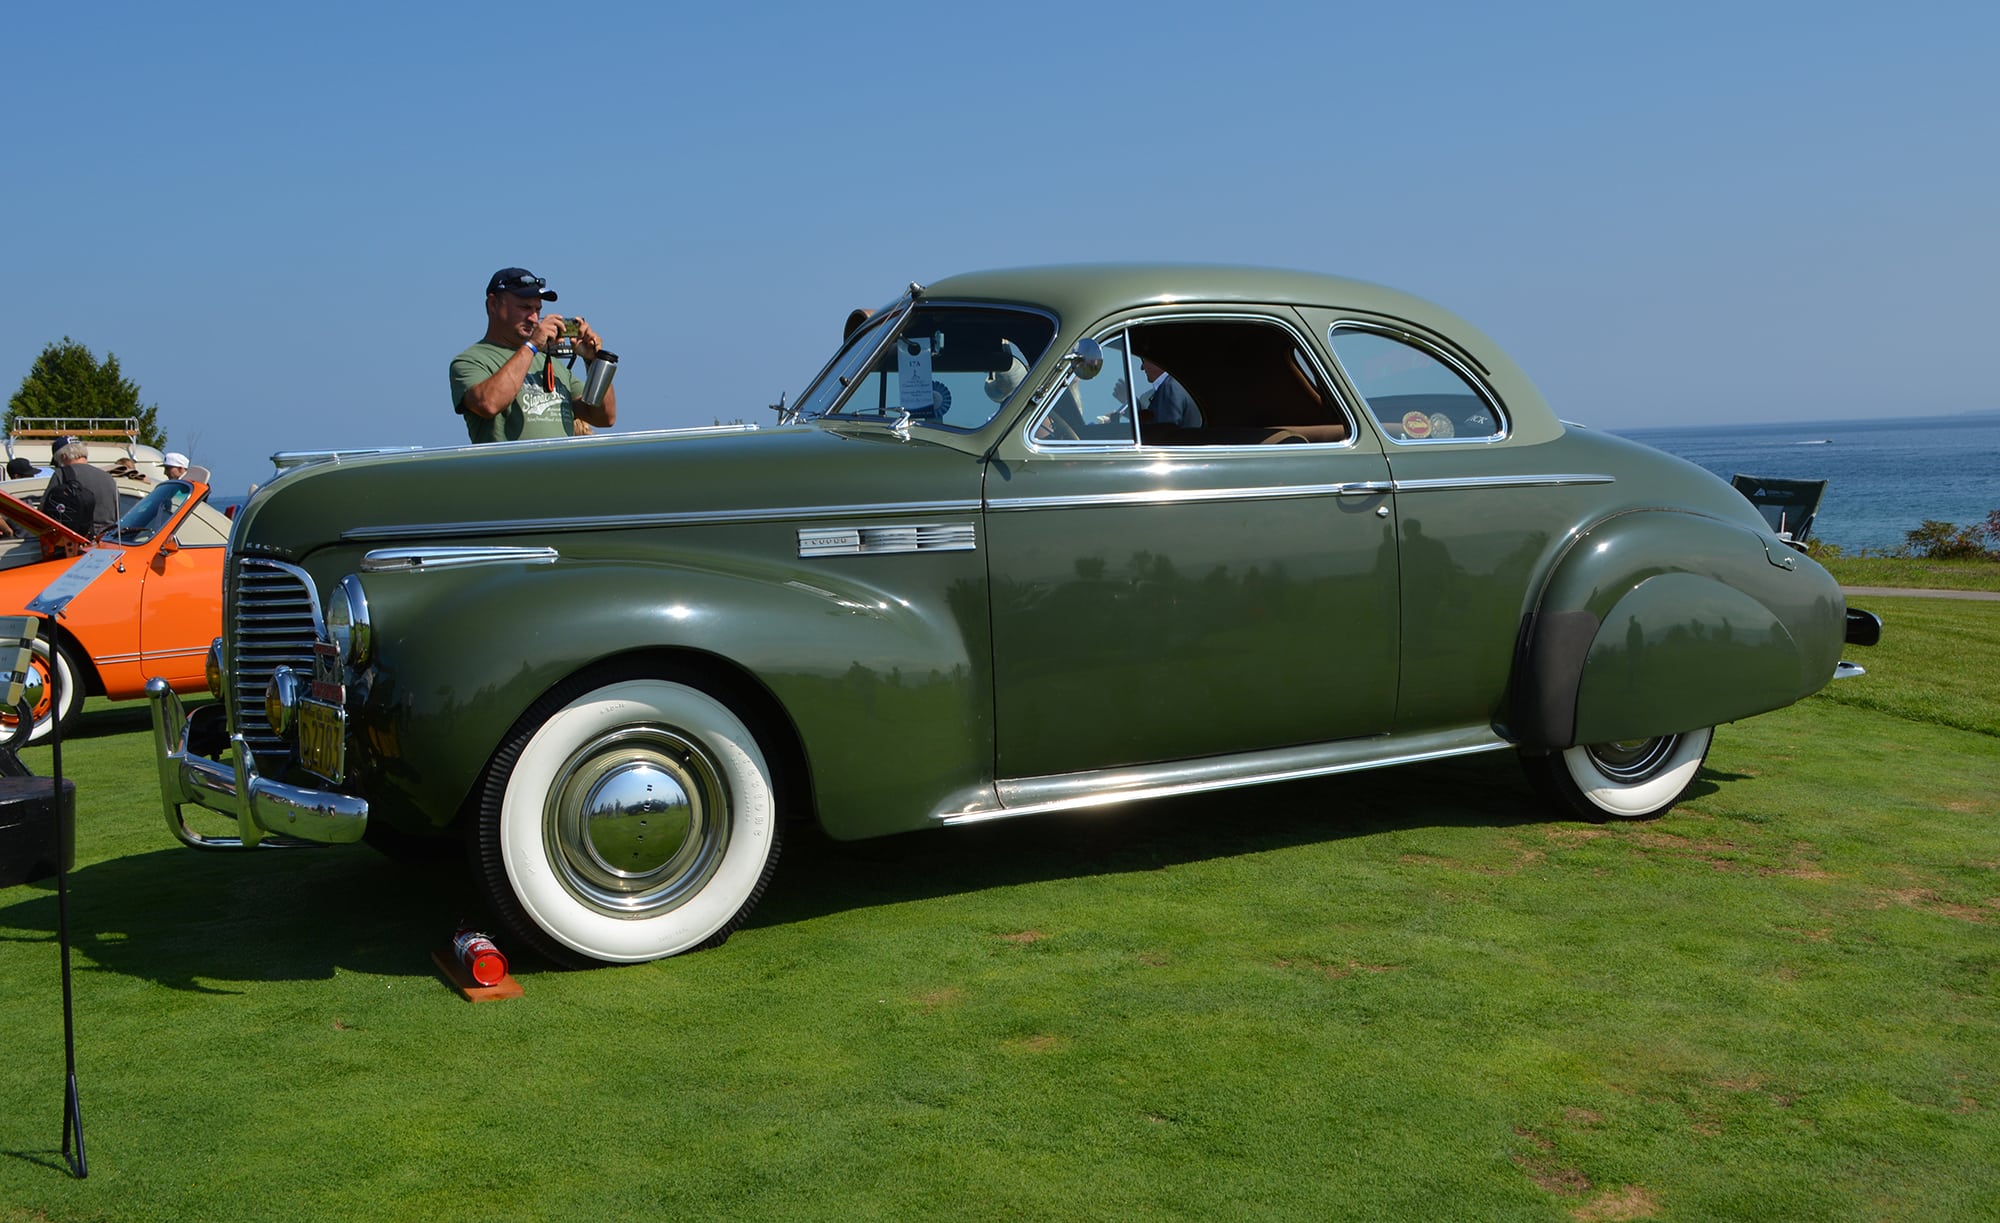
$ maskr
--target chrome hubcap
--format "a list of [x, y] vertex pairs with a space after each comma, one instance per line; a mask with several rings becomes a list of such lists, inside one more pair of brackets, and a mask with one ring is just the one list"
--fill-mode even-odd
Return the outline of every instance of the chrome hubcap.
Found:
[[543, 818], [549, 857], [567, 890], [583, 904], [614, 917], [641, 917], [676, 906], [699, 889], [719, 866], [728, 838], [728, 796], [717, 769], [700, 745], [666, 726], [623, 727], [577, 747], [551, 786]]
[[1588, 745], [1586, 750], [1593, 764], [1608, 778], [1627, 783], [1643, 781], [1657, 773], [1672, 754], [1680, 739], [1679, 734], [1645, 739], [1627, 740]]

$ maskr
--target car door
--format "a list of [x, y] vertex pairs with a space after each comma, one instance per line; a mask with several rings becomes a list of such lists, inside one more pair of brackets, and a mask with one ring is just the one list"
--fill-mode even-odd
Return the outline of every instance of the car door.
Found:
[[[1397, 554], [1385, 458], [1373, 434], [1358, 434], [1291, 314], [1238, 310], [1127, 319], [1100, 330], [1106, 364], [1094, 379], [1065, 375], [989, 463], [985, 496], [992, 606], [998, 776], [1020, 778], [1218, 755], [1383, 733], [1393, 724], [1398, 664]], [[1201, 428], [1155, 425], [1148, 411], [1171, 375], [1198, 406]]]
[[1571, 527], [1601, 496], [1610, 476], [1569, 466], [1560, 447], [1516, 432], [1517, 423], [1477, 362], [1446, 339], [1407, 321], [1349, 312], [1305, 311], [1304, 316], [1326, 340], [1352, 401], [1381, 436], [1396, 490], [1402, 582], [1402, 661], [1396, 730], [1410, 733], [1504, 721], [1516, 638], [1542, 574]]
[[138, 634], [143, 675], [164, 678], [178, 688], [199, 687], [204, 681], [208, 645], [221, 633], [221, 594], [226, 535], [191, 498], [168, 528], [129, 550], [127, 564], [142, 566]]

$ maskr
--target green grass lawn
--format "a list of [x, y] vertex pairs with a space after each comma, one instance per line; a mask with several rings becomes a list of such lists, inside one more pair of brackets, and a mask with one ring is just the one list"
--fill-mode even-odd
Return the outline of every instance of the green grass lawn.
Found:
[[63, 1066], [54, 887], [0, 891], [0, 1220], [710, 1218], [813, 1219], [1992, 1219], [2000, 1187], [2000, 605], [1899, 598], [1883, 603], [1884, 645], [1852, 652], [1871, 672], [1786, 710], [1723, 728], [1690, 799], [1658, 822], [1594, 826], [1549, 819], [1505, 756], [851, 844], [795, 833], [765, 903], [724, 948], [639, 967], [569, 974], [517, 961], [524, 997], [473, 1006], [447, 989], [427, 957], [477, 905], [460, 867], [398, 865], [363, 848], [215, 856], [178, 848], [163, 828], [142, 710], [94, 703], [63, 754], [79, 790], [79, 855], [71, 881], [79, 1074], [92, 1175], [75, 1182], [58, 1160]]
[[1839, 582], [1852, 586], [1883, 586], [2000, 592], [2000, 561], [1909, 557], [1858, 557], [1826, 559], [1820, 561]]

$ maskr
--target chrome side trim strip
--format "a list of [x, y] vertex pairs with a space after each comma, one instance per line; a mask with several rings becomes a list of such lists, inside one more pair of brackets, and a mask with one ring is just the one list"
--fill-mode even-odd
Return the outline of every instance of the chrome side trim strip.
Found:
[[1615, 477], [1608, 474], [1578, 473], [1481, 477], [1435, 478], [1394, 481], [1395, 489], [1398, 493], [1412, 492], [1453, 491], [1495, 488], [1546, 487], [1607, 484], [1615, 483]]
[[559, 558], [556, 549], [547, 547], [494, 547], [391, 548], [373, 550], [365, 554], [360, 565], [361, 572], [408, 572], [505, 563], [552, 564]]
[[201, 646], [158, 651], [148, 654], [137, 652], [127, 652], [97, 655], [94, 660], [100, 666], [148, 660], [163, 660], [185, 658], [205, 658], [208, 652], [209, 646]]
[[1087, 495], [1015, 498], [989, 502], [986, 508], [991, 512], [1081, 507], [1291, 499], [1308, 497], [1381, 495], [1394, 491], [1390, 482], [1364, 481], [1332, 484], [1296, 485], [1179, 490], [1153, 490]]
[[1118, 803], [1280, 782], [1507, 749], [1513, 744], [1499, 737], [1490, 726], [1483, 725], [1404, 735], [1387, 735], [1210, 758], [1052, 776], [1007, 780], [972, 788], [932, 813], [939, 824], [954, 825], [1020, 816], [1091, 808]]
[[643, 528], [750, 524], [835, 518], [950, 515], [978, 512], [981, 507], [977, 500], [786, 507], [729, 511], [694, 511], [648, 514], [557, 517], [527, 519], [395, 524], [351, 528], [340, 535], [343, 541], [361, 542], [373, 539], [508, 535]]
[[975, 524], [966, 523], [818, 528], [799, 528], [798, 533], [798, 556], [803, 557], [977, 550]]
[[1396, 493], [1606, 484], [1616, 482], [1609, 474], [1561, 474], [1353, 482], [1328, 484], [1247, 487], [1187, 490], [1153, 490], [1106, 494], [1009, 499], [991, 502], [987, 507], [992, 512], [1025, 510], [1207, 502], [1269, 500], [1329, 496], [1373, 496]]

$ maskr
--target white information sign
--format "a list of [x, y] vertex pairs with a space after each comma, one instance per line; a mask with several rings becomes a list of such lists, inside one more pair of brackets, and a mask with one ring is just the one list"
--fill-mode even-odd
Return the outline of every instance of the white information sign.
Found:
[[123, 550], [110, 548], [94, 548], [83, 553], [59, 576], [26, 605], [27, 610], [38, 614], [57, 615], [94, 580], [123, 558]]
[[897, 341], [898, 353], [900, 408], [913, 414], [934, 407], [932, 350], [930, 338], [907, 337]]

